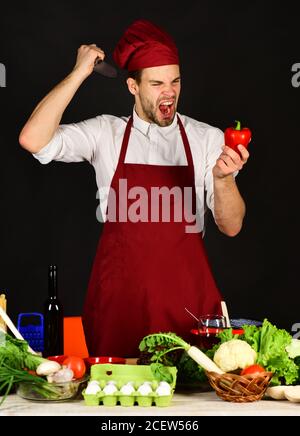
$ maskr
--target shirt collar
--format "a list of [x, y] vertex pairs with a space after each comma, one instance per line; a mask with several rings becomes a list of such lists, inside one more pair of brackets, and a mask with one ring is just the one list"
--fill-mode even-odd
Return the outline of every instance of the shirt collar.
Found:
[[167, 133], [172, 130], [177, 126], [177, 112], [176, 115], [173, 121], [170, 126], [161, 127], [153, 123], [150, 123], [140, 118], [136, 112], [135, 107], [134, 105], [133, 112], [133, 126], [147, 136], [149, 132], [150, 126], [154, 126], [159, 129], [162, 133]]

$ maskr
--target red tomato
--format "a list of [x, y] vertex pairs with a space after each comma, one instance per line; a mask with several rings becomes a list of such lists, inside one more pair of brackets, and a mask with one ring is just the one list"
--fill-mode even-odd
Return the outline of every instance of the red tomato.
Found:
[[257, 364], [253, 364], [245, 368], [241, 371], [241, 375], [253, 374], [263, 372], [265, 372], [265, 369], [261, 366]]
[[66, 366], [73, 371], [75, 379], [76, 379], [82, 378], [86, 371], [86, 367], [83, 359], [79, 357], [73, 356], [69, 356], [63, 361], [62, 365]]

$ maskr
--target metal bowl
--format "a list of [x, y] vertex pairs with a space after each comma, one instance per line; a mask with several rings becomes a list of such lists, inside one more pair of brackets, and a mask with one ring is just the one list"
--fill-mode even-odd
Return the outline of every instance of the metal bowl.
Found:
[[242, 326], [247, 325], [253, 325], [258, 327], [262, 326], [263, 323], [260, 321], [250, 319], [246, 319], [241, 318], [237, 319], [230, 319], [232, 329], [233, 328], [242, 328]]

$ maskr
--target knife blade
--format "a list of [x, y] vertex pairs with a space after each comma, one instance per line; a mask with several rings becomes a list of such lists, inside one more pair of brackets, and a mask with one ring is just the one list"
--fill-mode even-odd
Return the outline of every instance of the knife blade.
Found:
[[106, 77], [112, 78], [116, 78], [117, 76], [117, 72], [116, 68], [106, 62], [99, 59], [100, 60], [96, 60], [94, 68], [94, 71]]

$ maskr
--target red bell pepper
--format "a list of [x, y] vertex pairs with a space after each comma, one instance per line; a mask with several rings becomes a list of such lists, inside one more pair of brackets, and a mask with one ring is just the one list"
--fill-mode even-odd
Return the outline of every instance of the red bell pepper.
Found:
[[227, 127], [224, 133], [225, 139], [225, 145], [231, 148], [238, 153], [240, 153], [237, 147], [237, 145], [241, 144], [246, 148], [247, 148], [251, 139], [251, 133], [250, 129], [245, 127], [241, 129], [241, 125], [240, 121], [235, 120], [237, 124], [235, 128], [233, 127]]

